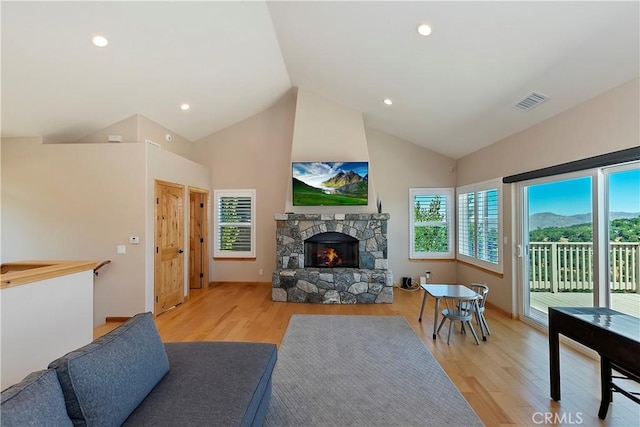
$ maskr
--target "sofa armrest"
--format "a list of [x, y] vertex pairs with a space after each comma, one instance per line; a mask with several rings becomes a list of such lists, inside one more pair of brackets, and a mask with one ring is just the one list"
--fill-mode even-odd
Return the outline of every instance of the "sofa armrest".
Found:
[[1, 393], [1, 402], [0, 406], [1, 422], [3, 427], [43, 426], [47, 425], [56, 426], [74, 426], [66, 411], [64, 396], [56, 374], [55, 370], [49, 369], [34, 372], [30, 374], [19, 383], [8, 388]]

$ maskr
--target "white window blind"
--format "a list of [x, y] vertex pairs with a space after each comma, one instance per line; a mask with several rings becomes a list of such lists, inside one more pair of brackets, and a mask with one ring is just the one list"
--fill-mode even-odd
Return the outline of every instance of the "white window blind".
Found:
[[478, 198], [478, 229], [477, 244], [478, 248], [477, 257], [478, 259], [493, 263], [498, 263], [498, 250], [499, 246], [498, 225], [499, 214], [498, 197], [498, 192], [496, 188], [491, 190], [477, 192]]
[[214, 190], [215, 204], [215, 240], [214, 257], [240, 258], [255, 258], [255, 190]]
[[493, 180], [488, 182], [457, 188], [458, 212], [458, 259], [502, 274], [502, 253], [500, 246], [502, 231], [501, 188], [502, 184], [500, 180]]
[[415, 259], [444, 258], [454, 258], [454, 219], [453, 215], [454, 197], [454, 190], [445, 188], [412, 188], [409, 193], [410, 233], [410, 258]]
[[458, 253], [467, 256], [474, 256], [475, 252], [475, 193], [471, 192], [472, 193], [466, 193], [458, 194]]

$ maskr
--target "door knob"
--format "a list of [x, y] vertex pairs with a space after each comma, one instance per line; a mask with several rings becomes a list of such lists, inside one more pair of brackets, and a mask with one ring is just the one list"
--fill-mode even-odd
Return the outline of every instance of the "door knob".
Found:
[[178, 253], [180, 254], [184, 252], [182, 249], [178, 249]]

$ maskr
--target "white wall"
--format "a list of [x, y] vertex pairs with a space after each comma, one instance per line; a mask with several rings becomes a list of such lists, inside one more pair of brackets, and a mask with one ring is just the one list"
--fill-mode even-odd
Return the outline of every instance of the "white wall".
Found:
[[2, 306], [1, 353], [1, 390], [20, 381], [31, 372], [47, 368], [49, 363], [65, 354], [89, 343], [93, 340], [93, 271], [89, 270], [3, 289], [0, 292]]
[[[458, 160], [457, 165], [459, 186], [520, 173], [633, 147], [640, 145], [640, 80], [635, 79], [568, 110], [535, 126], [504, 139]], [[458, 281], [466, 283], [473, 281], [487, 282], [491, 289], [489, 301], [509, 313], [517, 313], [517, 304], [520, 289], [515, 277], [517, 269], [514, 246], [517, 222], [515, 218], [515, 184], [505, 184], [504, 189], [504, 228], [508, 243], [505, 249], [504, 275], [496, 275], [459, 262], [457, 269]]]

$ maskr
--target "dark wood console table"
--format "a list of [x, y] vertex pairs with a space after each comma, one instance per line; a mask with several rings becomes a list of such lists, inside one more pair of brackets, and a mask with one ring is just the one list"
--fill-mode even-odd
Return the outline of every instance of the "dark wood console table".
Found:
[[598, 415], [601, 420], [605, 418], [611, 401], [613, 390], [618, 391], [640, 404], [640, 400], [613, 383], [612, 376], [612, 367], [638, 382], [640, 375], [640, 319], [607, 308], [597, 307], [550, 307], [548, 312], [549, 326], [550, 380], [551, 398], [557, 402], [560, 398], [559, 333], [598, 352], [601, 357], [601, 404]]

